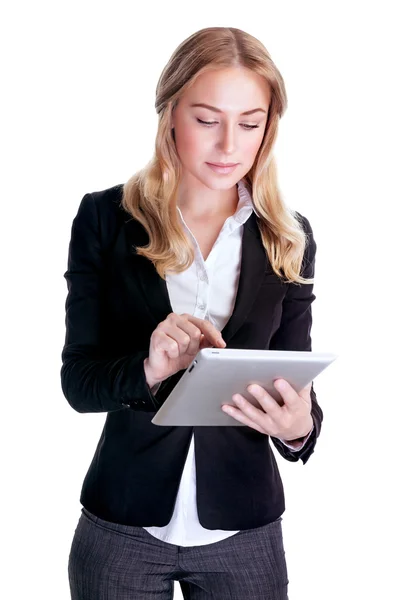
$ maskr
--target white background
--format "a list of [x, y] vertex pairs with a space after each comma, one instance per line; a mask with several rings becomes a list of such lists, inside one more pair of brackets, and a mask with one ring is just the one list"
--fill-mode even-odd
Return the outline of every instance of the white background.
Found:
[[[408, 17], [408, 2], [305, 2], [149, 2], [38, 2], [3, 3], [1, 19], [2, 93], [1, 303], [2, 371], [1, 381], [2, 447], [1, 541], [3, 552], [0, 596], [5, 599], [69, 600], [66, 560], [80, 513], [79, 492], [104, 422], [105, 414], [78, 414], [67, 404], [60, 387], [60, 356], [64, 340], [64, 306], [67, 290], [64, 278], [71, 224], [83, 194], [124, 182], [152, 157], [157, 121], [154, 105], [156, 83], [171, 53], [181, 41], [202, 27], [224, 25], [246, 30], [264, 43], [285, 79], [289, 105], [275, 147], [281, 190], [287, 203], [309, 218], [318, 245], [313, 310], [313, 350], [335, 351], [341, 357], [318, 378], [315, 387], [324, 415], [323, 431], [308, 464], [286, 462], [275, 450], [285, 487], [287, 509], [282, 520], [292, 600], [357, 600], [413, 597], [411, 577], [412, 497], [411, 493], [412, 377], [412, 110], [411, 21]], [[175, 598], [182, 597], [177, 583]]]

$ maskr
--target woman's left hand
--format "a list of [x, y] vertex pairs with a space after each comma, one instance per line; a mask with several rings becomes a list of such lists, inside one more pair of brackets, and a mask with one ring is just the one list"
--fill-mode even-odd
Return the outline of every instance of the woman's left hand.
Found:
[[310, 431], [313, 425], [313, 419], [311, 413], [311, 398], [310, 394], [312, 382], [303, 388], [300, 393], [296, 392], [286, 380], [280, 378], [274, 381], [274, 387], [280, 394], [284, 402], [281, 407], [276, 400], [258, 384], [251, 384], [247, 389], [249, 393], [255, 397], [261, 406], [262, 410], [254, 406], [240, 394], [235, 394], [232, 399], [236, 407], [223, 404], [222, 410], [243, 424], [251, 427], [264, 434], [287, 441], [306, 436]]

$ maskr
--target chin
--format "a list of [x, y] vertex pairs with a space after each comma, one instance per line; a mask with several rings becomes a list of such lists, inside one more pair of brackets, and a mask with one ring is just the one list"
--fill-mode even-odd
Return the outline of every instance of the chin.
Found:
[[224, 181], [210, 181], [204, 182], [205, 185], [211, 189], [216, 190], [226, 190], [231, 188], [235, 186], [238, 181], [238, 178], [234, 178], [232, 179], [228, 179]]
[[241, 178], [239, 175], [232, 174], [224, 177], [216, 176], [215, 178], [214, 175], [208, 177], [202, 176], [196, 178], [207, 187], [214, 190], [224, 190], [232, 188]]

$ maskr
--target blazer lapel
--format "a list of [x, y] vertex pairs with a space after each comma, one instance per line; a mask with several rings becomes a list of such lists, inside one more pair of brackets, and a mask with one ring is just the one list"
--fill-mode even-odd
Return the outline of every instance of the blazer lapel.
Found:
[[242, 245], [241, 264], [238, 288], [234, 308], [231, 316], [221, 333], [226, 343], [233, 337], [244, 322], [253, 305], [264, 278], [267, 261], [265, 250], [262, 244], [255, 213], [253, 211], [251, 215], [244, 225], [242, 240]]
[[166, 281], [159, 276], [152, 262], [146, 258], [136, 254], [135, 246], [146, 246], [149, 242], [149, 237], [142, 225], [129, 215], [130, 218], [125, 222], [125, 230], [128, 246], [129, 255], [128, 260], [132, 271], [132, 275], [140, 289], [139, 290], [143, 296], [156, 324], [165, 319], [169, 313], [173, 312], [167, 288]]
[[[268, 262], [265, 251], [261, 241], [256, 214], [253, 212], [244, 225], [242, 241], [242, 251], [240, 277], [233, 313], [221, 333], [227, 344], [242, 325], [252, 307], [264, 278]], [[141, 225], [129, 215], [129, 219], [125, 223], [125, 228], [129, 253], [129, 259], [133, 275], [138, 284], [156, 324], [165, 319], [169, 313], [173, 312], [168, 292], [166, 281], [159, 276], [153, 264], [145, 258], [136, 254], [134, 246], [146, 245], [149, 240], [147, 233]]]

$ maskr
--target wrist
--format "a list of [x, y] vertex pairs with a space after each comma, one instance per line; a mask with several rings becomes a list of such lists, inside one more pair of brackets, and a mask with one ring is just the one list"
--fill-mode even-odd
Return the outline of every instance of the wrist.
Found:
[[291, 439], [282, 438], [282, 442], [283, 441], [287, 444], [291, 445], [295, 447], [295, 446], [299, 447], [304, 441], [306, 436], [303, 436], [303, 437]]
[[157, 379], [152, 375], [150, 367], [148, 363], [148, 358], [145, 358], [143, 365], [145, 376], [147, 384], [150, 389], [154, 387], [155, 385], [161, 381]]

